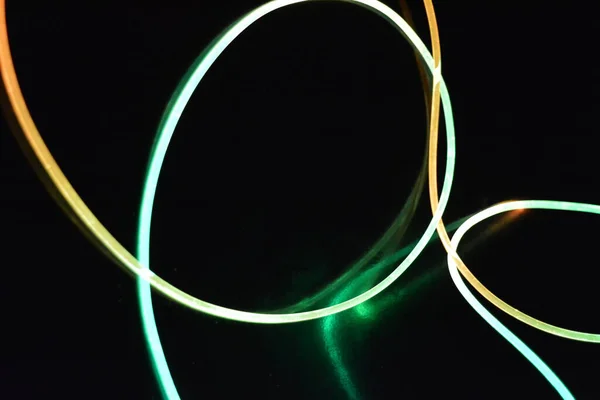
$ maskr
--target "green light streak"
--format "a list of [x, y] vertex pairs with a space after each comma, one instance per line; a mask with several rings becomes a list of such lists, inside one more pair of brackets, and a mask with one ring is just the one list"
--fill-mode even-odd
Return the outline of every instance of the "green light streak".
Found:
[[[448, 145], [445, 176], [439, 207], [418, 244], [397, 269], [371, 290], [341, 304], [318, 310], [288, 314], [264, 314], [235, 310], [215, 305], [186, 294], [167, 284], [148, 269], [148, 264], [142, 263], [144, 270], [137, 275], [148, 282], [153, 288], [175, 301], [190, 308], [221, 318], [244, 322], [268, 324], [300, 322], [319, 318], [349, 309], [377, 295], [394, 282], [414, 261], [422, 251], [426, 243], [433, 234], [448, 201], [454, 169], [455, 153], [454, 131], [450, 100], [446, 85], [442, 82], [442, 103], [444, 104]], [[268, 13], [284, 6], [318, 0], [291, 1], [277, 0], [260, 7], [243, 18], [226, 32], [221, 37], [192, 68], [187, 81], [182, 84], [174, 95], [159, 128], [159, 135], [152, 154], [142, 200], [139, 224], [138, 250], [144, 260], [148, 262], [150, 227], [153, 201], [160, 171], [169, 143], [179, 118], [193, 91], [214, 61], [237, 36], [252, 23]], [[432, 59], [425, 46], [403, 19], [388, 7], [376, 1], [370, 0], [339, 0], [352, 4], [360, 5], [377, 13], [393, 24], [402, 34], [410, 40], [429, 68], [432, 69]]]
[[[139, 227], [138, 256], [142, 265], [149, 269], [150, 224], [154, 198], [162, 165], [172, 136], [179, 119], [194, 91], [210, 67], [230, 43], [249, 26], [265, 15], [282, 7], [307, 1], [273, 1], [254, 10], [239, 20], [214, 41], [196, 61], [173, 95], [159, 127], [157, 139], [152, 153], [142, 200]], [[358, 305], [370, 299], [393, 283], [416, 259], [432, 236], [448, 202], [453, 174], [455, 151], [453, 121], [449, 96], [445, 83], [438, 73], [434, 75], [434, 82], [440, 79], [441, 84], [440, 89], [447, 131], [447, 152], [445, 176], [439, 206], [436, 210], [429, 225], [420, 240], [396, 270], [376, 286], [358, 296], [323, 309], [290, 314], [263, 314], [243, 312], [215, 306], [199, 301], [187, 305], [216, 316], [242, 321], [260, 323], [281, 323], [296, 322], [330, 316]], [[149, 349], [154, 360], [153, 364], [164, 396], [171, 399], [179, 398], [167, 365], [153, 317], [147, 318], [152, 313], [150, 287], [146, 281], [138, 278], [138, 291], [141, 304], [143, 322]], [[378, 2], [362, 0], [345, 2], [360, 5], [382, 16], [394, 25], [412, 44], [432, 73], [432, 58], [424, 45], [404, 20], [390, 9]], [[563, 395], [567, 391], [558, 379], [533, 352], [517, 347]], [[330, 333], [334, 324], [331, 320], [322, 324]], [[339, 372], [343, 382], [348, 382], [349, 376], [347, 372]], [[346, 386], [347, 393], [355, 393], [350, 386]], [[187, 303], [180, 297], [179, 302]], [[511, 334], [515, 344], [516, 337]], [[348, 293], [348, 288], [341, 293]], [[336, 363], [342, 363], [340, 358]], [[503, 336], [508, 337], [506, 331]]]
[[[326, 317], [322, 320], [321, 327], [325, 347], [335, 372], [342, 387], [350, 399], [357, 400], [361, 397], [352, 379], [350, 372], [343, 361], [342, 350], [338, 343], [336, 333], [340, 318], [349, 314], [343, 313]], [[383, 310], [405, 299], [408, 294], [413, 292], [427, 283], [431, 282], [439, 273], [440, 269], [432, 269], [401, 288], [395, 293], [387, 293], [356, 306], [352, 311], [357, 318], [371, 321], [377, 317], [378, 310]], [[332, 299], [331, 304], [336, 304], [349, 298], [356, 293], [364, 291], [370, 287], [384, 271], [386, 267], [395, 263], [410, 252], [417, 245], [416, 241], [399, 250], [388, 258], [375, 264], [358, 276], [339, 292], [336, 297]], [[467, 216], [448, 225], [447, 232], [453, 232], [471, 217]], [[428, 245], [438, 239], [437, 232], [430, 240]]]

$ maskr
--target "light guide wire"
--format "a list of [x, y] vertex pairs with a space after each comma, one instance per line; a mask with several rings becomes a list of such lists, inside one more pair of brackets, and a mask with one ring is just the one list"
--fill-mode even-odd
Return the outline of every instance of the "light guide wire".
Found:
[[[171, 139], [180, 117], [193, 93], [211, 66], [233, 40], [255, 21], [278, 8], [307, 1], [274, 1], [258, 8], [239, 19], [213, 40], [197, 59], [180, 82], [167, 107], [161, 121], [151, 155], [142, 197], [138, 227], [138, 256], [143, 266], [150, 268], [150, 256], [151, 220], [154, 200], [161, 168]], [[179, 398], [175, 385], [171, 376], [160, 340], [153, 311], [150, 287], [144, 280], [138, 278], [138, 297], [140, 301], [143, 326], [152, 360], [153, 369], [157, 377], [164, 396], [168, 398]], [[365, 264], [391, 241], [393, 234], [396, 238], [404, 233], [390, 228], [370, 251], [330, 288], [335, 288], [344, 283], [351, 276], [362, 269]], [[425, 173], [420, 173], [408, 202], [393, 225], [399, 222], [401, 229], [406, 226], [415, 210], [425, 178]], [[303, 307], [310, 306], [332, 291], [325, 290], [299, 304]], [[423, 73], [423, 65], [419, 64], [421, 77], [427, 77]], [[427, 151], [422, 169], [427, 165]], [[446, 171], [452, 171], [449, 162]], [[361, 2], [344, 1], [361, 5]], [[426, 106], [429, 98], [425, 96]], [[418, 57], [418, 53], [415, 49], [415, 56]], [[298, 310], [297, 306], [291, 309]], [[431, 223], [430, 228], [435, 226]], [[383, 10], [387, 12], [392, 9]], [[406, 264], [406, 268], [411, 264]]]
[[[438, 205], [437, 170], [437, 148], [439, 112], [439, 101], [440, 97], [439, 82], [441, 75], [441, 53], [437, 23], [433, 6], [431, 0], [424, 0], [428, 19], [432, 44], [435, 69], [433, 81], [432, 102], [430, 130], [429, 165], [429, 190], [432, 213], [436, 212]], [[465, 299], [490, 325], [516, 348], [537, 369], [559, 394], [564, 399], [574, 399], [572, 394], [554, 372], [522, 341], [488, 312], [469, 291], [458, 283], [457, 287]], [[458, 263], [458, 269], [481, 294], [485, 296], [484, 291], [497, 298], [474, 277], [460, 259], [449, 238], [441, 218], [437, 226], [438, 235], [448, 254], [448, 258]], [[457, 284], [456, 271], [452, 272], [452, 263], [448, 262], [454, 284]], [[493, 303], [497, 306], [501, 303]]]
[[[114, 261], [126, 271], [148, 282], [152, 288], [168, 298], [194, 310], [218, 317], [245, 322], [267, 324], [300, 322], [319, 318], [349, 309], [371, 298], [387, 288], [407, 269], [420, 253], [433, 233], [447, 203], [454, 171], [454, 132], [450, 101], [446, 86], [442, 80], [441, 89], [442, 103], [448, 112], [445, 116], [447, 125], [448, 153], [444, 182], [439, 206], [418, 245], [398, 267], [380, 283], [365, 293], [338, 305], [316, 310], [290, 314], [277, 314], [255, 313], [231, 309], [201, 300], [175, 287], [144, 266], [119, 243], [98, 220], [73, 188], [47, 148], [31, 117], [19, 87], [10, 52], [6, 22], [5, 0], [0, 0], [0, 61], [2, 78], [8, 98], [22, 131], [12, 131], [20, 139], [24, 139], [43, 168], [41, 177], [45, 184], [57, 187], [59, 196], [64, 200], [65, 209], [70, 218], [80, 222], [80, 228], [98, 245], [105, 249]], [[319, 0], [275, 0], [260, 7], [245, 16], [210, 49], [205, 60], [180, 93], [181, 100], [177, 101], [169, 118], [168, 125], [170, 132], [164, 144], [168, 144], [174, 123], [178, 119], [191, 95], [191, 89], [196, 86], [209, 67], [229, 44], [248, 26], [263, 16], [279, 8], [290, 5]], [[375, 0], [339, 0], [352, 4], [360, 5], [383, 17], [408, 39], [424, 60], [429, 69], [433, 71], [433, 60], [425, 46], [408, 24], [389, 7]], [[149, 176], [154, 176], [160, 169], [160, 163], [156, 163], [152, 171]], [[147, 183], [149, 187], [155, 190], [156, 181]], [[159, 144], [156, 149], [162, 150]]]

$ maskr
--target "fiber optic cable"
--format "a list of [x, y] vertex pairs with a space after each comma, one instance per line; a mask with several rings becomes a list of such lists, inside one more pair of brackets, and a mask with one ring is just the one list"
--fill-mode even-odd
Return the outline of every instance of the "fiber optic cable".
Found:
[[[587, 342], [600, 343], [600, 334], [595, 334], [566, 329], [549, 324], [534, 318], [510, 306], [487, 289], [470, 271], [452, 246], [442, 220], [440, 219], [437, 228], [442, 243], [462, 275], [478, 292], [499, 309], [519, 320], [535, 328], [554, 335], [574, 340]], [[430, 132], [429, 163], [429, 188], [431, 208], [435, 215], [438, 205], [437, 174], [437, 136], [439, 108], [439, 83], [434, 84]], [[435, 69], [438, 78], [434, 77], [434, 82], [441, 78], [441, 68], [439, 38], [437, 32], [437, 26], [431, 0], [425, 0], [427, 12], [431, 19], [430, 26], [430, 31], [432, 38]], [[573, 203], [559, 202], [563, 204], [579, 204]], [[568, 210], [577, 211], [566, 206]]]
[[[437, 172], [437, 148], [440, 93], [441, 65], [440, 45], [436, 18], [431, 0], [424, 0], [428, 19], [433, 51], [434, 65], [434, 71], [431, 107], [429, 161], [429, 190], [432, 213], [436, 213], [438, 205]], [[523, 342], [507, 328], [491, 315], [464, 286], [456, 285], [460, 292], [467, 301], [490, 325], [516, 348], [537, 369], [559, 394], [564, 399], [574, 399], [573, 395], [553, 371]], [[470, 272], [460, 260], [450, 240], [442, 220], [440, 219], [437, 226], [437, 232], [450, 258], [458, 264], [459, 270], [482, 295], [485, 288]], [[461, 280], [456, 280], [456, 271], [451, 270], [453, 263], [448, 262], [455, 284]]]
[[[431, 169], [431, 152], [433, 148], [437, 149], [437, 134], [439, 113], [440, 89], [441, 76], [436, 78], [435, 71], [433, 80], [434, 84], [434, 94], [432, 97], [432, 104], [430, 125], [430, 141], [432, 144], [430, 148], [430, 171]], [[166, 143], [161, 143], [161, 136], [157, 141], [154, 154], [151, 157], [151, 161], [149, 169], [148, 179], [146, 187], [150, 187], [154, 189], [157, 187], [158, 174], [160, 170], [160, 164], [156, 169], [157, 171], [155, 176], [156, 178], [154, 182], [149, 181], [154, 178], [151, 174], [153, 169], [152, 161], [156, 160], [156, 149], [162, 145], [164, 150], [161, 154], [160, 163], [162, 164], [163, 159], [166, 154], [166, 149], [168, 145], [168, 142], [174, 131], [174, 126], [171, 130], [166, 130], [168, 137], [167, 135]], [[542, 369], [541, 371], [550, 382], [560, 382], [550, 370]], [[541, 360], [532, 352], [527, 353], [531, 357], [530, 361], [536, 366], [541, 365]], [[151, 207], [149, 208], [147, 217], [142, 213], [140, 217], [140, 226], [143, 221], [150, 221], [151, 211]], [[168, 115], [169, 111], [168, 109], [163, 118], [165, 122], [161, 123], [161, 126], [167, 126], [169, 118]], [[174, 97], [169, 103], [176, 107], [181, 97]], [[432, 23], [432, 9], [428, 9], [428, 18], [430, 21], [430, 26]], [[148, 242], [144, 247], [149, 247], [149, 226], [145, 229], [148, 233], [146, 239]], [[181, 92], [182, 94], [186, 87], [187, 82], [180, 84]], [[437, 29], [435, 24], [435, 20], [433, 18], [432, 32], [436, 33]], [[189, 92], [186, 100], [189, 100], [197, 84]], [[436, 70], [439, 75], [440, 69], [440, 65], [439, 61], [436, 61]], [[187, 101], [178, 107], [183, 110], [187, 102]], [[202, 69], [202, 59], [198, 64], [198, 69]], [[221, 37], [226, 37], [228, 33], [224, 33]], [[434, 55], [437, 47], [434, 44]], [[188, 75], [193, 76], [195, 72], [192, 72]], [[148, 260], [143, 263], [148, 266]], [[159, 133], [159, 135], [163, 135], [165, 131]], [[145, 190], [145, 194], [144, 198], [148, 198], [146, 196], [147, 192]], [[235, 25], [233, 25], [231, 29], [235, 29]], [[201, 76], [198, 80], [198, 84], [201, 80]], [[437, 157], [436, 152], [433, 157]], [[154, 193], [151, 194], [153, 200]], [[208, 70], [209, 65], [204, 71]], [[439, 54], [439, 45], [437, 50]], [[175, 96], [180, 94], [176, 92]], [[218, 46], [218, 40], [216, 45], [214, 46]], [[145, 290], [149, 291], [149, 287]], [[177, 119], [176, 122], [172, 125], [176, 125]], [[139, 232], [142, 232], [141, 227]], [[436, 95], [437, 97], [437, 104], [436, 101]], [[177, 117], [182, 113], [180, 112]], [[434, 217], [435, 215], [435, 209], [434, 211]], [[150, 250], [146, 250], [147, 253]], [[166, 366], [166, 360], [164, 365]], [[143, 204], [142, 209], [144, 210]]]
[[[227, 39], [229, 32], [234, 31], [238, 24], [232, 24], [214, 40], [200, 55], [179, 84], [162, 118], [153, 150], [150, 159], [146, 183], [144, 187], [139, 221], [138, 256], [142, 265], [150, 267], [149, 252], [152, 208], [160, 170], [171, 138], [178, 120], [194, 90], [200, 82], [204, 74], [196, 78], [195, 86], [190, 85], [198, 71], [206, 73], [219, 54], [210, 60], [211, 50], [221, 46], [223, 50], [233, 39], [224, 46], [220, 42]], [[283, 310], [290, 312], [305, 310], [347, 282], [349, 278], [358, 272], [374, 257], [383, 250], [385, 254], [389, 254], [391, 246], [389, 246], [391, 239], [401, 237], [414, 213], [425, 181], [425, 169], [427, 161], [425, 156], [422, 169], [405, 206], [390, 228], [378, 242], [340, 278], [324, 290], [292, 307]], [[175, 399], [179, 398], [164, 355], [154, 317], [150, 288], [146, 282], [138, 278], [138, 295], [140, 300], [143, 324], [147, 342], [152, 358], [153, 369], [160, 382], [161, 390], [166, 397]], [[424, 87], [428, 83], [422, 64], [418, 64]], [[294, 4], [293, 2], [278, 2], [283, 5]], [[173, 119], [171, 113], [176, 109], [178, 110]], [[426, 106], [429, 99], [425, 96]], [[246, 15], [257, 12], [260, 8]], [[243, 17], [237, 23], [244, 21]], [[419, 61], [418, 54], [415, 55]]]
[[[443, 80], [441, 86], [442, 105], [449, 112], [445, 113], [448, 145], [445, 176], [438, 208], [418, 244], [408, 257], [384, 280], [367, 292], [343, 303], [322, 309], [290, 314], [264, 314], [232, 309], [209, 303], [184, 292], [165, 281], [141, 263], [118, 242], [99, 221], [76, 192], [50, 153], [32, 119], [19, 86], [10, 51], [6, 22], [5, 0], [0, 0], [0, 69], [6, 95], [11, 106], [11, 112], [16, 124], [12, 124], [14, 134], [33, 163], [43, 182], [55, 197], [57, 202], [88, 238], [124, 270], [148, 282], [153, 289], [170, 299], [189, 308], [214, 316], [237, 321], [268, 324], [300, 322], [319, 318], [349, 309], [375, 296], [394, 282], [411, 264], [418, 256], [433, 233], [448, 201], [454, 169], [455, 150], [454, 141], [454, 129], [449, 95]], [[256, 20], [280, 8], [290, 5], [323, 0], [275, 0], [257, 8], [236, 22], [226, 33], [210, 46], [202, 62], [190, 74], [188, 84], [178, 90], [173, 99], [172, 110], [161, 123], [162, 136], [154, 149], [153, 157], [159, 161], [152, 163], [144, 192], [154, 194], [162, 161], [175, 126], [193, 91], [210, 66], [232, 41]], [[405, 36], [424, 59], [428, 68], [433, 69], [432, 58], [424, 44], [406, 22], [389, 7], [375, 0], [339, 0], [361, 6], [383, 17]], [[152, 201], [147, 201], [143, 212], [151, 215]]]

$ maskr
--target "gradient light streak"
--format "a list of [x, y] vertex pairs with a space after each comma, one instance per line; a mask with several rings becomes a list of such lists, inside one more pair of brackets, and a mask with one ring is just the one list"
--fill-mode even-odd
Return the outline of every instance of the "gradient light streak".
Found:
[[[273, 1], [257, 8], [238, 20], [216, 38], [196, 60], [176, 89], [159, 124], [158, 133], [151, 155], [142, 197], [138, 227], [138, 256], [142, 265], [149, 269], [150, 259], [151, 220], [154, 200], [161, 169], [169, 144], [179, 120], [193, 93], [211, 66], [228, 46], [247, 28], [267, 14], [285, 6], [308, 2], [306, 1]], [[350, 300], [319, 310], [289, 314], [263, 314], [253, 313], [254, 320], [243, 319], [239, 317], [239, 311], [235, 319], [250, 322], [264, 322], [264, 316], [277, 318], [274, 323], [282, 323], [279, 318], [304, 317], [298, 321], [323, 317], [355, 306], [381, 292], [403, 273], [418, 256], [435, 230], [436, 219], [440, 220], [443, 210], [442, 206], [429, 225], [424, 235], [404, 261], [390, 276], [368, 291]], [[150, 288], [148, 283], [138, 280], [138, 295], [141, 303], [143, 324], [151, 354], [157, 354], [153, 361], [153, 368], [157, 376], [164, 376], [165, 380], [159, 379], [162, 391], [173, 398], [179, 398], [165, 358], [152, 309]], [[341, 1], [361, 5], [391, 21], [399, 31], [407, 36], [420, 56], [427, 62], [428, 50], [405, 21], [389, 8], [377, 2], [369, 1]], [[446, 91], [445, 106], [447, 110], [448, 146], [446, 173], [444, 184], [447, 203], [453, 172], [454, 151], [453, 124], [449, 96]], [[348, 276], [361, 269], [363, 265], [380, 251], [375, 245], [351, 270], [338, 281], [343, 283]], [[411, 216], [416, 206], [416, 200], [411, 205], [409, 201], [395, 222], [400, 223]], [[394, 230], [390, 228], [379, 243], [386, 244], [394, 235]], [[321, 298], [318, 294], [305, 303], [310, 304]], [[420, 174], [416, 186], [425, 179], [425, 174]]]
[[[448, 144], [445, 176], [439, 206], [417, 247], [397, 269], [371, 290], [346, 302], [319, 310], [290, 314], [265, 314], [236, 310], [216, 305], [197, 298], [175, 287], [158, 276], [141, 263], [118, 242], [99, 221], [76, 192], [52, 156], [35, 125], [28, 110], [18, 83], [9, 47], [6, 19], [5, 0], [0, 0], [0, 68], [7, 95], [20, 128], [13, 131], [26, 153], [39, 163], [34, 165], [42, 181], [55, 197], [57, 202], [88, 238], [124, 270], [146, 281], [152, 288], [173, 301], [192, 309], [217, 317], [244, 322], [267, 324], [300, 322], [319, 318], [349, 309], [375, 296], [394, 282], [418, 256], [433, 233], [448, 201], [454, 170], [455, 150], [453, 122], [449, 95], [443, 80], [441, 86], [442, 102], [445, 108]], [[204, 63], [192, 76], [188, 85], [179, 93], [185, 101], [177, 101], [163, 128], [170, 129], [183, 110], [182, 106], [191, 96], [190, 88], [195, 85], [228, 44], [248, 26], [263, 16], [279, 8], [289, 5], [323, 0], [276, 0], [258, 8], [241, 19], [209, 50]], [[425, 61], [429, 69], [433, 70], [433, 60], [424, 44], [406, 22], [390, 8], [376, 0], [339, 0], [352, 4], [360, 5], [382, 16], [407, 38]], [[156, 190], [156, 179], [149, 181], [146, 193]], [[150, 175], [154, 176], [160, 168], [160, 162], [152, 164]], [[155, 150], [160, 153], [166, 150], [163, 145], [168, 144], [168, 140], [156, 146]]]
[[[437, 229], [441, 242], [463, 276], [477, 291], [495, 306], [513, 317], [535, 328], [554, 335], [574, 340], [600, 343], [600, 335], [580, 332], [557, 327], [534, 318], [514, 308], [496, 296], [479, 281], [466, 266], [452, 245], [443, 223], [440, 218]], [[434, 84], [432, 106], [430, 134], [429, 163], [429, 189], [431, 208], [434, 216], [439, 206], [438, 201], [437, 176], [437, 148], [440, 89], [439, 84]], [[433, 7], [430, 0], [425, 0], [428, 16], [431, 20], [430, 25], [430, 32], [432, 37], [435, 71], [441, 78], [441, 68], [439, 40]], [[579, 203], [557, 202], [567, 209], [575, 203], [579, 206], [596, 207], [592, 205], [584, 205]], [[525, 202], [519, 202], [522, 206], [514, 209], [523, 211], [528, 208]], [[481, 212], [485, 212], [506, 203], [506, 201]]]
[[[526, 209], [555, 210], [600, 214], [600, 206], [582, 203], [536, 200], [521, 200], [517, 201], [504, 202], [481, 211], [468, 219], [456, 232], [452, 239], [451, 244], [456, 250], [461, 239], [467, 231], [477, 224], [495, 215], [511, 211], [521, 213]], [[537, 320], [530, 317], [518, 310], [514, 309], [512, 311], [519, 316], [518, 319], [544, 331], [550, 327], [554, 335], [585, 342], [596, 343], [600, 342], [600, 334], [588, 333], [567, 329], [552, 325], [542, 322], [537, 324]], [[456, 262], [452, 255], [448, 255], [448, 263], [450, 268], [450, 272], [454, 273], [459, 270]], [[460, 290], [466, 288], [461, 278]], [[531, 320], [524, 321], [523, 319], [531, 318]]]
[[[222, 318], [255, 323], [289, 323], [316, 319], [348, 309], [380, 293], [404, 272], [417, 257], [435, 230], [436, 223], [440, 219], [449, 196], [454, 166], [454, 134], [450, 100], [446, 88], [442, 87], [444, 105], [447, 109], [448, 143], [447, 166], [440, 206], [418, 244], [408, 257], [394, 272], [378, 285], [362, 295], [338, 305], [319, 310], [293, 314], [261, 314], [229, 309], [200, 300], [176, 288], [153, 273], [144, 262], [139, 262], [114, 238], [89, 209], [74, 189], [52, 156], [35, 125], [27, 107], [19, 86], [11, 55], [7, 32], [5, 0], [0, 0], [0, 68], [8, 100], [14, 114], [13, 132], [45, 186], [70, 219], [74, 222], [87, 238], [114, 262], [128, 272], [147, 282], [151, 287], [168, 298], [192, 309]], [[196, 85], [212, 63], [231, 41], [252, 23], [268, 13], [285, 6], [302, 3], [307, 1], [274, 1], [259, 8], [240, 20], [209, 49], [204, 60], [190, 78], [190, 82]], [[425, 46], [407, 24], [387, 6], [372, 0], [345, 1], [360, 5], [379, 14], [396, 26], [399, 31], [409, 39], [431, 69], [432, 59]], [[164, 123], [174, 129], [173, 121], [179, 117], [192, 92], [188, 83], [178, 95], [184, 96], [173, 104], [173, 110]], [[150, 176], [157, 176], [164, 153], [157, 163], [151, 163]], [[160, 142], [154, 149], [165, 152], [169, 140]], [[155, 191], [157, 181], [149, 181], [145, 190]], [[145, 330], [152, 334], [152, 329]]]
[[[424, 0], [429, 23], [435, 69], [432, 96], [429, 157], [429, 190], [431, 211], [435, 215], [438, 209], [437, 166], [437, 150], [440, 92], [439, 80], [441, 76], [441, 54], [436, 17], [431, 0]], [[489, 324], [530, 361], [533, 365], [555, 389], [563, 399], [574, 399], [572, 394], [558, 377], [531, 349], [507, 328], [491, 315], [471, 293], [463, 290], [464, 286], [457, 285], [458, 290], [469, 303]], [[493, 298], [499, 300], [493, 303], [513, 315], [525, 314], [519, 312], [500, 300], [479, 282], [460, 259], [450, 241], [442, 220], [440, 219], [437, 226], [437, 232], [444, 247], [448, 253], [448, 257], [454, 260], [458, 269], [476, 289], [483, 295], [488, 294], [488, 299]], [[450, 271], [453, 277], [453, 282], [457, 283], [456, 272], [449, 263]]]

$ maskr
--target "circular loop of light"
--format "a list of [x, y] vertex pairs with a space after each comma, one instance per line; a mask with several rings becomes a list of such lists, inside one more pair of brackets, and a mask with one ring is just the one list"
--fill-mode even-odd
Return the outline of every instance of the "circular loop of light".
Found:
[[[210, 68], [227, 47], [246, 29], [263, 17], [283, 7], [301, 3], [315, 2], [320, 0], [276, 0], [255, 9], [233, 23], [212, 41], [194, 62], [180, 82], [170, 100], [159, 125], [155, 142], [151, 154], [142, 196], [138, 226], [137, 255], [142, 266], [150, 269], [150, 253], [151, 225], [153, 206], [161, 170], [171, 140], [181, 116], [194, 92]], [[367, 300], [383, 290], [403, 273], [418, 256], [433, 235], [449, 196], [455, 158], [454, 153], [453, 123], [449, 96], [444, 85], [442, 85], [448, 137], [446, 173], [442, 195], [445, 199], [444, 205], [438, 208], [422, 238], [396, 270], [378, 285], [358, 296], [346, 301], [318, 310], [284, 314], [252, 314], [256, 316], [262, 316], [288, 318], [299, 315], [307, 316], [304, 320], [324, 317], [340, 311], [329, 311], [353, 301], [351, 308]], [[150, 285], [146, 280], [138, 279], [138, 289], [144, 329], [154, 368], [164, 395], [169, 398], [179, 398], [172, 379], [160, 340], [153, 311]], [[433, 74], [432, 58], [426, 48], [403, 18], [389, 8], [376, 1], [361, 0], [355, 1], [339, 0], [346, 3], [359, 5], [382, 16], [407, 38]], [[278, 319], [275, 323], [285, 322]], [[229, 309], [228, 313], [237, 313]], [[355, 300], [362, 297], [360, 301]]]
[[[10, 104], [21, 131], [15, 133], [40, 176], [42, 181], [68, 216], [99, 249], [125, 271], [145, 281], [155, 290], [169, 299], [194, 310], [220, 318], [252, 323], [272, 324], [291, 323], [312, 320], [347, 310], [375, 296], [387, 288], [408, 268], [421, 252], [433, 234], [447, 204], [454, 172], [455, 151], [454, 128], [449, 94], [441, 76], [434, 71], [433, 60], [425, 45], [407, 23], [391, 8], [375, 0], [338, 0], [346, 3], [359, 5], [383, 17], [408, 39], [441, 86], [441, 95], [447, 132], [447, 154], [445, 176], [439, 205], [418, 244], [402, 263], [387, 277], [370, 290], [343, 303], [313, 311], [277, 314], [255, 313], [227, 308], [204, 301], [181, 290], [161, 278], [141, 263], [103, 226], [74, 189], [54, 159], [42, 138], [31, 116], [19, 86], [9, 46], [6, 22], [5, 0], [0, 0], [0, 70]], [[187, 83], [175, 97], [177, 101], [169, 106], [173, 108], [159, 128], [164, 134], [155, 145], [154, 156], [157, 160], [162, 160], [175, 125], [193, 91], [210, 66], [230, 43], [251, 24], [263, 16], [279, 8], [295, 4], [328, 0], [275, 0], [257, 8], [240, 19], [211, 45], [205, 54], [202, 65], [194, 69]], [[161, 162], [153, 162], [148, 172], [149, 179], [146, 184], [145, 193], [154, 193]], [[151, 202], [145, 202], [146, 206], [151, 210]]]

